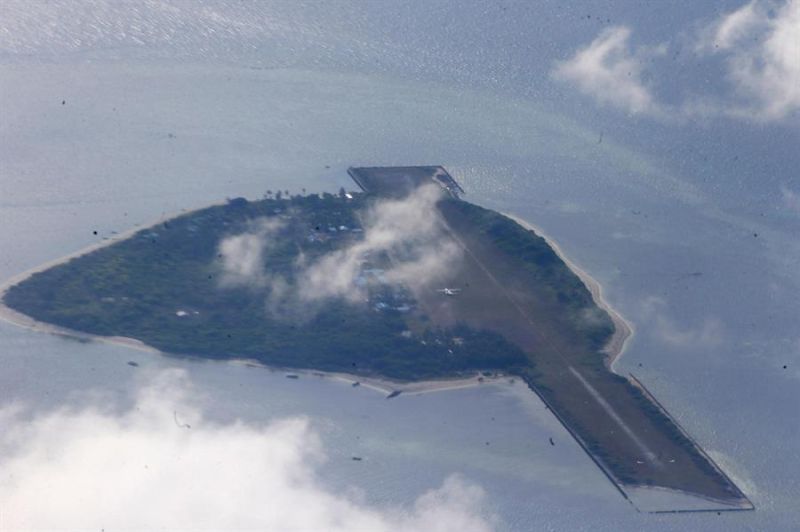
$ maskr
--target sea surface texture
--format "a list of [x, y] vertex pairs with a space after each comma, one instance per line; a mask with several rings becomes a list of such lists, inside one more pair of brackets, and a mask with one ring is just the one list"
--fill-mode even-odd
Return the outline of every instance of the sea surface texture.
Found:
[[[599, 281], [610, 304], [631, 322], [636, 332], [614, 369], [636, 375], [750, 498], [756, 511], [675, 515], [640, 513], [626, 501], [522, 382], [391, 398], [366, 388], [311, 376], [288, 380], [283, 373], [235, 364], [174, 359], [119, 346], [77, 342], [0, 322], [0, 422], [16, 434], [48, 434], [42, 420], [55, 413], [97, 411], [107, 426], [142, 402], [141, 393], [166, 374], [178, 379], [188, 395], [163, 412], [169, 428], [188, 432], [227, 426], [262, 427], [287, 418], [309, 424], [314, 488], [379, 513], [427, 511], [418, 497], [452, 479], [450, 497], [480, 497], [475, 525], [498, 530], [792, 530], [800, 523], [800, 421], [800, 149], [798, 109], [770, 115], [754, 102], [749, 113], [694, 112], [701, 93], [733, 108], [748, 96], [731, 88], [725, 57], [698, 60], [697, 32], [744, 5], [736, 2], [609, 4], [602, 2], [503, 2], [473, 5], [455, 1], [375, 3], [100, 2], [79, 9], [71, 2], [6, 1], [0, 5], [0, 275], [2, 280], [163, 216], [239, 196], [258, 198], [268, 190], [336, 191], [353, 187], [345, 170], [350, 166], [441, 164], [462, 184], [469, 201], [528, 220], [543, 229], [573, 261]], [[649, 112], [583, 93], [558, 67], [594, 41], [618, 34], [617, 53], [631, 56], [633, 74], [665, 112]], [[0, 503], [24, 500], [18, 479], [0, 472]], [[0, 466], [19, 465], [18, 447], [8, 438], [0, 440]], [[236, 477], [214, 476], [223, 488]], [[191, 462], [200, 472], [214, 460]], [[784, 4], [763, 16], [777, 18]]]

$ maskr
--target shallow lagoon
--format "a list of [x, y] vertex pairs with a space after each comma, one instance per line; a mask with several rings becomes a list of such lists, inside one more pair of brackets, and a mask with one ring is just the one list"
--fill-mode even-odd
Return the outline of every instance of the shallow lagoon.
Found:
[[477, 388], [387, 400], [369, 390], [314, 378], [286, 379], [282, 373], [227, 364], [181, 361], [106, 345], [77, 343], [0, 323], [3, 362], [0, 403], [23, 402], [42, 412], [65, 402], [82, 404], [104, 392], [123, 409], [138, 381], [156, 368], [184, 367], [202, 395], [208, 417], [257, 421], [296, 415], [308, 415], [323, 439], [328, 458], [319, 473], [330, 486], [361, 488], [366, 499], [377, 504], [409, 502], [454, 471], [483, 486], [507, 529], [763, 529], [790, 529], [800, 516], [791, 504], [800, 494], [793, 472], [799, 469], [794, 405], [800, 401], [800, 347], [793, 316], [798, 316], [797, 275], [792, 266], [791, 222], [776, 216], [760, 221], [730, 210], [701, 184], [675, 179], [646, 158], [608, 138], [597, 148], [593, 131], [522, 101], [440, 86], [332, 73], [211, 67], [7, 65], [2, 85], [0, 247], [4, 250], [0, 271], [5, 278], [162, 214], [201, 206], [228, 196], [260, 196], [268, 188], [331, 190], [350, 185], [344, 169], [351, 164], [443, 163], [464, 186], [470, 200], [532, 220], [559, 241], [565, 252], [602, 283], [610, 302], [636, 326], [636, 334], [616, 369], [634, 372], [741, 486], [758, 509], [749, 513], [667, 516], [636, 514], [535, 398], [521, 386]]

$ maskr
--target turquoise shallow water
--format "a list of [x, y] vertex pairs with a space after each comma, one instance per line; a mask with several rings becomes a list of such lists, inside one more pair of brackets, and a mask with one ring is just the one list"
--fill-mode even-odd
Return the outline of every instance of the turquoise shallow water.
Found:
[[635, 513], [536, 399], [520, 386], [478, 388], [386, 400], [367, 390], [312, 378], [291, 381], [269, 371], [225, 364], [179, 361], [114, 346], [77, 343], [0, 323], [0, 403], [27, 403], [35, 414], [62, 404], [89, 404], [100, 391], [122, 410], [131, 403], [131, 392], [157, 368], [182, 367], [205, 397], [204, 410], [211, 419], [259, 421], [305, 414], [322, 437], [329, 459], [319, 470], [323, 482], [335, 489], [360, 487], [369, 502], [380, 505], [407, 503], [454, 471], [484, 487], [504, 529], [684, 530], [791, 529], [800, 519], [793, 502], [800, 498], [795, 472], [800, 468], [795, 406], [800, 400], [800, 342], [796, 321], [800, 311], [796, 222], [743, 176], [735, 188], [718, 191], [695, 172], [679, 170], [620, 136], [606, 134], [598, 145], [598, 128], [531, 100], [482, 88], [466, 89], [438, 81], [413, 81], [395, 76], [300, 68], [254, 69], [228, 64], [192, 61], [176, 65], [160, 58], [95, 64], [71, 60], [57, 63], [5, 63], [0, 84], [0, 250], [0, 275], [4, 278], [160, 216], [234, 196], [258, 197], [267, 189], [337, 190], [350, 185], [345, 170], [348, 165], [437, 163], [445, 165], [467, 190], [469, 200], [531, 220], [557, 239], [567, 254], [605, 286], [608, 300], [635, 325], [636, 333], [617, 369], [634, 372], [738, 482], [758, 508], [757, 512], [723, 515], [658, 516]]

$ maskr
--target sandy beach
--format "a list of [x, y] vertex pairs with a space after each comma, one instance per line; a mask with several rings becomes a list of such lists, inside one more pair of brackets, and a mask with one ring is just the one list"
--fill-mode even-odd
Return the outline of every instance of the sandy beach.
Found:
[[[101, 336], [74, 330], [36, 320], [3, 304], [2, 300], [8, 289], [37, 273], [67, 262], [73, 259], [131, 237], [139, 231], [157, 226], [177, 216], [163, 216], [151, 223], [139, 225], [70, 254], [47, 262], [13, 276], [0, 284], [0, 320], [28, 329], [85, 342], [99, 342], [123, 346], [145, 352], [163, 354], [157, 349], [137, 339], [119, 336]], [[240, 364], [309, 377], [328, 378], [352, 384], [358, 381], [359, 385], [385, 395], [398, 391], [406, 395], [419, 394], [458, 389], [476, 386], [507, 383], [508, 379], [501, 375], [486, 377], [477, 373], [469, 377], [409, 382], [399, 382], [386, 379], [359, 376], [350, 374], [279, 368], [271, 367], [254, 360], [235, 359], [221, 362], [225, 363]], [[199, 209], [221, 204], [215, 203]]]
[[367, 388], [384, 395], [388, 395], [394, 392], [399, 392], [403, 395], [416, 395], [467, 388], [478, 386], [509, 385], [517, 381], [516, 377], [499, 373], [493, 373], [490, 377], [477, 372], [469, 376], [408, 382], [368, 376], [363, 376], [339, 372], [327, 372], [323, 371], [291, 368], [280, 368], [264, 364], [257, 360], [245, 359], [234, 359], [227, 361], [221, 361], [226, 363], [264, 369], [273, 372], [307, 378], [329, 379], [352, 385], [358, 382], [357, 386]]
[[615, 326], [615, 331], [603, 350], [607, 354], [606, 365], [613, 371], [614, 364], [624, 352], [627, 340], [634, 335], [634, 327], [612, 307], [608, 303], [603, 296], [603, 287], [584, 270], [568, 258], [555, 240], [550, 237], [540, 228], [522, 219], [507, 213], [502, 213], [506, 216], [545, 239], [559, 257], [581, 280], [590, 292], [595, 303], [609, 314]]
[[104, 238], [101, 241], [75, 252], [32, 268], [14, 276], [0, 284], [0, 319], [18, 326], [45, 333], [68, 337], [82, 341], [94, 341], [121, 345], [143, 351], [156, 353], [160, 351], [136, 339], [117, 336], [112, 337], [95, 335], [81, 332], [36, 320], [5, 305], [3, 299], [7, 291], [13, 286], [22, 282], [37, 273], [67, 262], [73, 259], [131, 237], [138, 232], [158, 225], [178, 215], [163, 216], [151, 223], [139, 225], [110, 237]]
[[[130, 237], [139, 231], [156, 226], [175, 216], [164, 216], [152, 223], [135, 227], [63, 257], [45, 263], [14, 276], [0, 285], [0, 319], [18, 326], [45, 333], [68, 337], [80, 341], [109, 343], [151, 353], [161, 352], [137, 339], [117, 336], [111, 337], [85, 333], [39, 321], [8, 307], [2, 303], [2, 299], [9, 288], [35, 274]], [[387, 395], [393, 392], [400, 392], [407, 395], [459, 389], [484, 385], [508, 384], [514, 378], [500, 374], [485, 377], [477, 373], [469, 377], [409, 382], [399, 382], [371, 377], [364, 377], [351, 374], [277, 368], [267, 366], [257, 361], [237, 359], [225, 363], [242, 364], [295, 374], [340, 380], [352, 384], [356, 382], [365, 387]], [[613, 369], [613, 363], [624, 350], [626, 341], [634, 332], [630, 324], [603, 300], [601, 286], [582, 269], [566, 258], [560, 247], [537, 227], [519, 218], [505, 214], [524, 227], [542, 236], [571, 270], [575, 272], [589, 289], [596, 303], [610, 314], [615, 326], [615, 332], [604, 350], [609, 354], [607, 362]]]

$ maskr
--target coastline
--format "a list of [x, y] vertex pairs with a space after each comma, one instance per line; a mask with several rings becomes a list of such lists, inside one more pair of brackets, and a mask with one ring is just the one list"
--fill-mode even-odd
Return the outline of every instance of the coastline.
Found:
[[[5, 305], [4, 300], [5, 295], [10, 288], [24, 281], [35, 274], [68, 262], [73, 259], [90, 253], [131, 237], [141, 230], [149, 229], [178, 216], [179, 215], [163, 215], [153, 222], [134, 226], [111, 237], [105, 237], [100, 241], [62, 257], [51, 260], [15, 275], [0, 284], [0, 320], [20, 327], [37, 331], [87, 342], [99, 342], [120, 345], [146, 352], [155, 353], [159, 351], [139, 340], [132, 338], [117, 336], [110, 337], [91, 334], [39, 321], [27, 315], [17, 311]], [[208, 206], [219, 205], [215, 203]]]
[[[264, 369], [288, 377], [316, 378], [336, 381], [355, 387], [362, 387], [383, 395], [388, 399], [400, 395], [417, 395], [482, 386], [511, 386], [517, 381], [517, 376], [497, 373], [487, 376], [477, 372], [473, 376], [413, 381], [395, 381], [385, 378], [355, 375], [346, 373], [270, 366], [254, 360], [244, 359], [214, 360], [186, 354], [185, 358]], [[78, 331], [39, 321], [8, 307], [2, 302], [2, 298], [10, 287], [25, 280], [34, 274], [130, 237], [139, 231], [148, 229], [175, 217], [163, 216], [151, 224], [142, 224], [58, 259], [52, 260], [14, 276], [0, 284], [0, 320], [29, 329], [85, 342], [99, 342], [122, 346], [153, 354], [173, 356], [133, 338], [117, 336], [102, 336]], [[659, 513], [746, 510], [754, 510], [752, 502], [742, 492], [742, 499], [736, 503], [705, 497], [696, 493], [660, 487], [620, 484], [610, 475], [610, 480], [639, 511]], [[584, 270], [568, 259], [558, 244], [538, 227], [516, 216], [502, 213], [525, 228], [533, 231], [544, 239], [564, 262], [582, 281], [590, 292], [596, 304], [608, 312], [614, 323], [615, 331], [603, 351], [607, 354], [606, 364], [613, 372], [613, 364], [624, 353], [627, 341], [634, 333], [633, 326], [604, 300], [602, 286]], [[680, 495], [718, 505], [713, 508], [699, 506], [677, 509], [673, 506], [686, 506], [685, 503], [675, 504], [665, 503], [663, 508], [646, 508], [649, 504], [644, 501], [633, 501], [648, 493]], [[570, 432], [569, 426], [562, 421], [562, 425]], [[593, 455], [587, 450], [589, 456], [597, 463]], [[537, 393], [546, 406], [546, 401]], [[601, 469], [609, 475], [599, 463]], [[573, 434], [580, 444], [580, 439]]]
[[543, 238], [570, 270], [579, 277], [591, 294], [595, 303], [609, 314], [615, 327], [615, 331], [602, 351], [607, 355], [605, 360], [606, 366], [614, 372], [614, 364], [626, 350], [628, 340], [633, 337], [635, 330], [632, 324], [628, 321], [604, 299], [603, 286], [583, 269], [568, 258], [556, 241], [537, 226], [523, 219], [508, 213], [502, 212], [500, 213], [516, 222], [524, 228], [532, 231]]
[[[736, 511], [754, 511], [755, 507], [748, 497], [738, 486], [703, 449], [650, 393], [639, 380], [630, 374], [635, 386], [640, 388], [692, 443], [695, 448], [738, 490], [740, 497], [736, 502], [714, 498], [693, 492], [660, 486], [632, 485], [620, 482], [598, 462], [588, 449], [584, 449], [590, 457], [600, 468], [623, 495], [637, 510], [655, 514]], [[569, 259], [555, 240], [549, 236], [539, 227], [516, 216], [503, 212], [502, 214], [542, 237], [568, 267], [572, 271], [578, 276], [590, 292], [595, 303], [610, 315], [616, 330], [602, 351], [607, 354], [605, 362], [609, 370], [618, 374], [614, 369], [615, 362], [624, 354], [628, 340], [636, 333], [633, 325], [628, 321], [603, 298], [603, 286], [579, 266]], [[646, 504], [641, 498], [648, 494], [657, 495], [681, 496], [698, 502], [696, 507], [688, 507], [685, 502], [672, 504], [666, 501], [661, 508], [645, 508]], [[535, 389], [531, 388], [546, 406], [546, 400]], [[562, 421], [562, 425], [572, 434], [568, 424]], [[576, 440], [583, 447], [582, 439], [573, 434]], [[687, 506], [681, 509], [675, 506]], [[709, 507], [709, 504], [718, 506]]]
[[[108, 246], [131, 237], [140, 231], [152, 228], [181, 215], [188, 214], [210, 207], [221, 205], [221, 201], [174, 215], [164, 215], [150, 223], [141, 224], [95, 243], [62, 257], [51, 260], [15, 275], [0, 284], [0, 320], [23, 328], [85, 342], [96, 342], [122, 346], [144, 352], [163, 355], [167, 354], [135, 338], [119, 336], [105, 336], [82, 332], [37, 320], [13, 309], [4, 304], [3, 299], [6, 293], [11, 287], [24, 281], [33, 275]], [[467, 388], [478, 386], [504, 384], [515, 377], [498, 374], [488, 377], [477, 373], [470, 377], [460, 377], [406, 382], [394, 381], [385, 378], [367, 377], [344, 373], [284, 368], [269, 366], [254, 360], [238, 359], [216, 361], [225, 363], [238, 364], [294, 374], [312, 376], [336, 380], [352, 384], [356, 382], [361, 386], [387, 395], [394, 392], [399, 392], [405, 395], [413, 395]], [[196, 357], [205, 361], [211, 360], [203, 357]]]
[[265, 369], [271, 372], [337, 381], [352, 385], [356, 383], [360, 386], [388, 396], [396, 391], [403, 395], [420, 395], [430, 393], [483, 386], [504, 385], [516, 382], [517, 376], [494, 373], [490, 376], [485, 376], [477, 372], [471, 376], [466, 376], [415, 381], [396, 381], [386, 378], [370, 376], [362, 376], [340, 372], [334, 372], [306, 369], [286, 368], [267, 365], [259, 361], [250, 359], [233, 359], [216, 361], [230, 364]]
[[[470, 377], [403, 382], [382, 378], [360, 376], [346, 373], [268, 366], [258, 361], [245, 359], [215, 360], [202, 357], [195, 357], [204, 361], [234, 364], [260, 368], [275, 372], [282, 372], [339, 381], [352, 385], [357, 382], [361, 386], [386, 395], [396, 392], [400, 392], [405, 395], [415, 395], [473, 387], [483, 385], [493, 385], [502, 384], [513, 378], [504, 375], [484, 376], [477, 373]], [[96, 342], [121, 346], [152, 354], [169, 355], [135, 338], [119, 336], [101, 336], [74, 330], [36, 320], [3, 304], [2, 297], [9, 288], [34, 274], [110, 244], [112, 242], [104, 242], [99, 245], [92, 245], [80, 251], [31, 269], [15, 276], [0, 285], [0, 320], [26, 329], [85, 342]], [[125, 234], [120, 234], [118, 239], [126, 238]], [[188, 355], [184, 358], [196, 358]], [[140, 228], [145, 229], [153, 225]]]
[[[87, 342], [98, 342], [123, 346], [145, 352], [163, 354], [161, 351], [137, 339], [118, 336], [109, 337], [82, 332], [36, 320], [5, 305], [2, 300], [7, 290], [35, 274], [131, 237], [139, 231], [149, 229], [183, 214], [189, 214], [195, 211], [222, 204], [217, 202], [181, 214], [161, 216], [152, 223], [139, 225], [62, 257], [52, 260], [11, 277], [0, 284], [0, 320], [28, 329]], [[407, 395], [411, 395], [459, 389], [483, 385], [494, 385], [508, 382], [515, 377], [495, 374], [489, 378], [478, 373], [470, 377], [464, 377], [406, 382], [398, 382], [382, 378], [360, 376], [346, 373], [291, 369], [268, 366], [253, 360], [234, 359], [226, 362], [260, 367], [274, 371], [283, 371], [343, 381], [352, 384], [356, 382], [375, 391], [388, 394], [398, 391]], [[502, 213], [526, 228], [542, 236], [564, 262], [587, 286], [596, 304], [608, 312], [615, 324], [615, 331], [604, 350], [608, 354], [607, 365], [613, 370], [613, 363], [624, 351], [626, 341], [634, 332], [629, 323], [603, 299], [602, 286], [583, 270], [568, 259], [555, 241], [534, 225], [513, 215]]]

